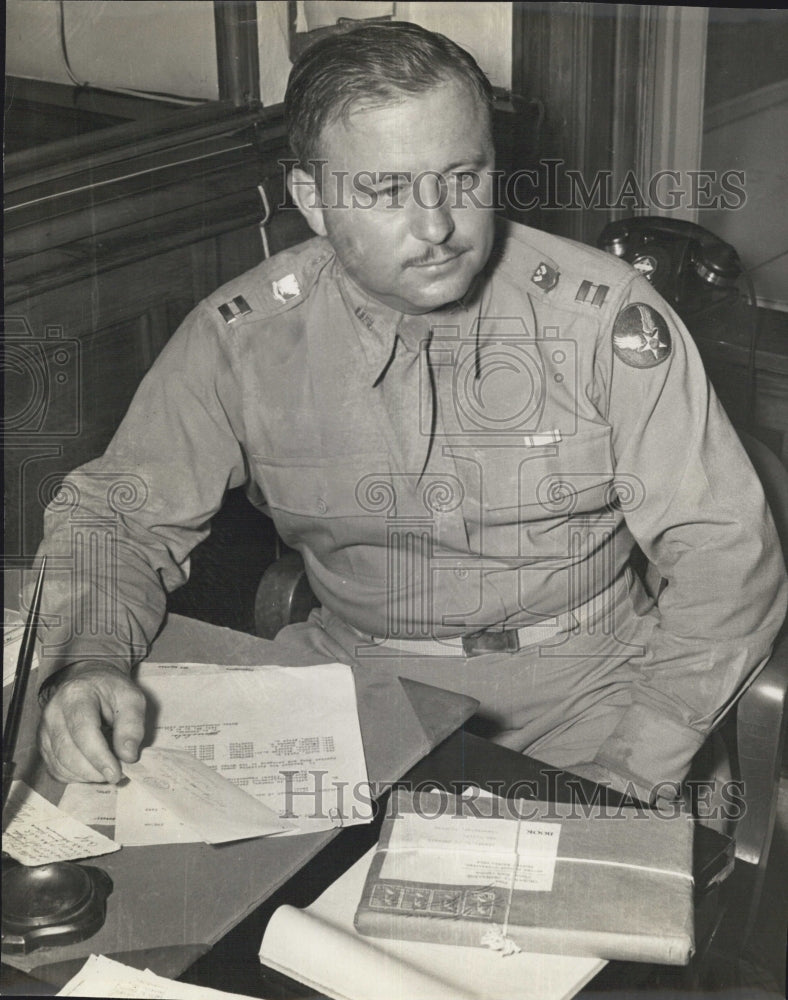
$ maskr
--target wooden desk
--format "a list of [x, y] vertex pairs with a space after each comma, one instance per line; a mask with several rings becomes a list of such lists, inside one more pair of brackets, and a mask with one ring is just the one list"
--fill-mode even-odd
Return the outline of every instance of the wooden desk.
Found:
[[[59, 987], [78, 970], [91, 952], [107, 955], [139, 968], [148, 968], [160, 975], [176, 977], [327, 845], [339, 831], [325, 833], [278, 839], [260, 839], [217, 846], [194, 844], [131, 848], [90, 861], [110, 874], [114, 884], [104, 927], [88, 941], [66, 947], [40, 949], [27, 956], [3, 956], [6, 964]], [[359, 670], [356, 676], [356, 694], [370, 782], [391, 784], [470, 716], [477, 706], [473, 699], [410, 681], [370, 677]], [[262, 652], [264, 641], [252, 636], [173, 615], [152, 649], [151, 659], [251, 665], [270, 660], [270, 651]], [[34, 737], [37, 714], [35, 674], [29, 688], [22, 723], [16, 773], [56, 803], [64, 787], [47, 776], [34, 749]], [[283, 654], [282, 665], [294, 662]]]

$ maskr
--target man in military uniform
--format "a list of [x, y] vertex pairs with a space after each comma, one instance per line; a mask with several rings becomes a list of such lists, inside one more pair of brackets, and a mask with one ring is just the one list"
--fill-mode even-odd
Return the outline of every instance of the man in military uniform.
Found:
[[[118, 781], [120, 760], [135, 760], [143, 733], [144, 699], [128, 673], [162, 625], [166, 594], [188, 578], [190, 551], [206, 534], [228, 488], [245, 485], [251, 500], [270, 513], [283, 540], [301, 552], [321, 608], [270, 643], [268, 662], [343, 660], [359, 670], [390, 671], [478, 697], [476, 727], [494, 740], [550, 763], [650, 795], [681, 779], [706, 735], [765, 659], [786, 611], [786, 584], [780, 549], [759, 483], [712, 391], [684, 325], [643, 276], [612, 256], [494, 218], [490, 84], [466, 52], [415, 25], [368, 26], [314, 44], [294, 67], [285, 99], [297, 165], [289, 179], [294, 200], [317, 236], [230, 282], [192, 311], [147, 375], [106, 454], [69, 476], [66, 486], [81, 508], [100, 518], [112, 505], [108, 484], [132, 474], [143, 487], [121, 513], [116, 580], [95, 572], [74, 596], [70, 583], [51, 573], [45, 603], [60, 622], [46, 638], [59, 646], [58, 668], [43, 688], [40, 745], [50, 770], [62, 780]], [[111, 587], [120, 619], [113, 635], [75, 637], [70, 618]], [[56, 501], [47, 513], [43, 552], [70, 553], [69, 513]], [[655, 605], [631, 569], [636, 545], [668, 583]], [[111, 750], [101, 733], [102, 721], [112, 728]]]

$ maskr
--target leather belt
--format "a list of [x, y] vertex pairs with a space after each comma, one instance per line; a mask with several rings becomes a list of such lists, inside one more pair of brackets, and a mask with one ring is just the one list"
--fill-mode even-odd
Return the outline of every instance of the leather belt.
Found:
[[353, 629], [358, 635], [379, 648], [416, 655], [449, 657], [455, 656], [468, 658], [495, 652], [513, 652], [545, 641], [562, 632], [567, 632], [605, 611], [611, 612], [631, 587], [631, 574], [628, 568], [623, 577], [586, 603], [558, 616], [519, 628], [483, 629], [466, 635], [441, 638], [376, 637]]

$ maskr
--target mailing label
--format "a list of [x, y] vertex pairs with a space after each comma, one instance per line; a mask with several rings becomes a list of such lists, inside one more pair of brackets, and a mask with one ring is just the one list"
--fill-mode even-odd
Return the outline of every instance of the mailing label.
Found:
[[431, 818], [408, 813], [398, 817], [394, 824], [379, 878], [445, 885], [494, 886], [530, 891], [551, 891], [560, 835], [560, 823], [449, 816]]

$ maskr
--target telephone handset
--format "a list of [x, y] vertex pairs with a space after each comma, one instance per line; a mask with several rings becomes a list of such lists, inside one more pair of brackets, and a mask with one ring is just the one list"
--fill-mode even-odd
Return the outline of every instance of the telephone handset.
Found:
[[[743, 268], [737, 252], [732, 246], [699, 225], [687, 221], [650, 216], [644, 216], [612, 222], [605, 226], [598, 240], [598, 247], [631, 263], [675, 309], [695, 337], [710, 335], [717, 340], [721, 330], [734, 324], [735, 336], [743, 331], [747, 345], [747, 389], [743, 421], [749, 426], [753, 423], [755, 408], [755, 367], [758, 331], [757, 300], [751, 277]], [[749, 320], [735, 307], [739, 301], [746, 301]], [[740, 282], [747, 288], [746, 299], [740, 292]]]
[[737, 252], [732, 246], [695, 223], [647, 215], [606, 224], [598, 240], [599, 247], [629, 262], [647, 278], [661, 295], [683, 315], [689, 315], [727, 298], [734, 290], [743, 270]]

